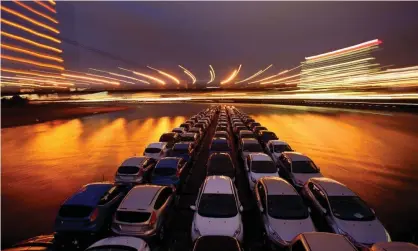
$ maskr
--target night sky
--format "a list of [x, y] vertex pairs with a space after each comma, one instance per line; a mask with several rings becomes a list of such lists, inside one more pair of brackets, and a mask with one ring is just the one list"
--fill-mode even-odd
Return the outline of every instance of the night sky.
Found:
[[63, 43], [65, 65], [67, 69], [84, 70], [90, 67], [113, 70], [119, 65], [139, 70], [148, 65], [167, 70], [181, 76], [182, 72], [176, 65], [181, 64], [192, 71], [200, 79], [204, 78], [209, 79], [209, 63], [214, 66], [217, 77], [223, 78], [241, 63], [243, 66], [240, 74], [241, 78], [250, 75], [273, 62], [274, 68], [268, 72], [273, 73], [296, 66], [307, 57], [378, 38], [383, 41], [383, 50], [378, 55], [378, 62], [384, 65], [406, 66], [418, 64], [418, 2], [222, 2], [57, 2], [57, 8], [62, 37], [105, 52], [124, 59], [126, 63], [105, 57], [79, 46]]

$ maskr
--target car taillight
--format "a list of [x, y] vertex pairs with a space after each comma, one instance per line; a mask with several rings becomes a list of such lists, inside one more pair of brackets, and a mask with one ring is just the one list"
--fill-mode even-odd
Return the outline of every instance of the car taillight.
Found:
[[180, 177], [180, 170], [178, 168], [176, 171], [176, 176], [179, 177]]
[[96, 220], [99, 214], [99, 211], [97, 207], [90, 216], [89, 218], [91, 223], [92, 222]]
[[156, 211], [153, 211], [150, 218], [149, 223], [149, 225], [154, 225], [155, 224], [157, 220], [157, 216], [155, 212]]
[[139, 171], [139, 175], [143, 175], [144, 171], [144, 169], [142, 167]]

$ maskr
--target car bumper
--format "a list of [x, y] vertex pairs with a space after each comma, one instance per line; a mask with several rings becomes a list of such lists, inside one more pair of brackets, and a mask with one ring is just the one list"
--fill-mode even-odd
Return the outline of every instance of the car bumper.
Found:
[[133, 236], [140, 237], [146, 239], [150, 239], [156, 236], [157, 232], [157, 229], [143, 230], [123, 230], [119, 228], [112, 226], [111, 229], [113, 233], [120, 235]]

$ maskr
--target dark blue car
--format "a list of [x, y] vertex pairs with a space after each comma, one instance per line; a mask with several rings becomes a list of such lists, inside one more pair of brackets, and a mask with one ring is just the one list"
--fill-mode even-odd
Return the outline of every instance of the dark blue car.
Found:
[[114, 183], [103, 182], [99, 183], [93, 183], [85, 185], [62, 204], [57, 215], [54, 228], [55, 232], [55, 236], [58, 241], [64, 241], [71, 237], [81, 235], [85, 236], [92, 235], [98, 235], [107, 230], [111, 222], [112, 216], [125, 194], [124, 188], [112, 185]]
[[228, 140], [224, 138], [213, 138], [210, 147], [210, 154], [215, 153], [231, 153], [232, 150]]
[[171, 153], [171, 157], [176, 157], [181, 158], [187, 163], [191, 163], [193, 158], [194, 152], [193, 143], [187, 142], [178, 142], [180, 143], [176, 143], [173, 148]]
[[170, 186], [174, 188], [178, 188], [180, 183], [180, 179], [187, 163], [182, 158], [172, 157], [164, 157], [158, 161], [156, 165], [152, 174], [151, 181], [152, 184]]

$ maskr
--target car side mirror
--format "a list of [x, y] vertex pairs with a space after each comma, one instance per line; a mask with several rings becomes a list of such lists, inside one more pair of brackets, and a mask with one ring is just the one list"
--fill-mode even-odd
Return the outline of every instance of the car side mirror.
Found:
[[312, 211], [310, 207], [307, 208], [309, 213], [313, 212]]
[[372, 208], [369, 209], [371, 210], [373, 214], [375, 214], [375, 210]]
[[247, 166], [246, 170], [249, 171], [249, 168]]
[[241, 205], [240, 204], [239, 211], [241, 212], [245, 211], [244, 210], [243, 206]]
[[194, 205], [190, 205], [190, 209], [193, 211], [196, 211], [196, 206]]
[[262, 205], [259, 205], [259, 210], [262, 214], [264, 211], [264, 207], [263, 209]]
[[321, 210], [324, 215], [328, 214], [327, 213], [327, 209], [321, 207]]

